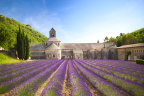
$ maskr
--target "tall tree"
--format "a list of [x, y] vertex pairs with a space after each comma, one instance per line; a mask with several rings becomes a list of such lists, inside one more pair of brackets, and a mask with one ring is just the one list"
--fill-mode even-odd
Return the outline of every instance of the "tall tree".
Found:
[[26, 36], [26, 50], [25, 59], [27, 60], [30, 56], [30, 42], [28, 38], [28, 36]]
[[27, 35], [24, 34], [24, 29], [21, 33], [21, 30], [19, 26], [19, 32], [17, 34], [17, 50], [19, 59], [25, 60], [23, 59], [27, 60], [29, 58], [30, 54], [30, 43]]
[[21, 30], [19, 25], [19, 29], [17, 33], [17, 48], [18, 58], [21, 59]]
[[116, 43], [116, 39], [112, 37], [110, 38], [109, 38], [108, 42], [112, 42]]
[[107, 42], [109, 40], [107, 36], [106, 36], [104, 40], [104, 42]]

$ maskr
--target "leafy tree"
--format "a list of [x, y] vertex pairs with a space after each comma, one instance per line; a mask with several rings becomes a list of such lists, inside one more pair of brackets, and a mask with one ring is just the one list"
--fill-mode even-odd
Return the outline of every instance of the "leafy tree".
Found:
[[128, 60], [128, 56], [131, 55], [131, 51], [128, 51], [126, 54], [126, 60]]
[[25, 26], [27, 26], [31, 27], [32, 26], [28, 24]]
[[124, 33], [120, 33], [120, 36], [126, 35]]
[[107, 42], [109, 40], [107, 36], [106, 36], [104, 40], [104, 42]]
[[6, 50], [7, 50], [12, 47], [14, 47], [15, 41], [14, 37], [13, 39], [14, 34], [11, 30], [4, 25], [3, 24], [0, 28], [0, 46], [4, 48]]
[[116, 44], [118, 47], [122, 45], [122, 37], [118, 37], [117, 39], [116, 37]]
[[99, 43], [99, 40], [97, 40], [97, 43]]
[[108, 42], [112, 42], [116, 43], [116, 39], [112, 37], [110, 38], [109, 38]]
[[139, 43], [144, 43], [144, 28], [137, 30], [131, 33], [123, 34], [125, 33], [120, 33], [120, 36], [116, 36], [116, 38], [112, 37], [108, 39], [106, 35], [105, 40], [105, 42], [115, 42], [118, 47], [124, 45], [132, 44]]

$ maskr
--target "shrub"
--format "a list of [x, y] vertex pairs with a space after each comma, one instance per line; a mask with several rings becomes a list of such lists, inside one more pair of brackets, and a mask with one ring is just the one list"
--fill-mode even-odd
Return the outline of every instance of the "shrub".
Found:
[[136, 61], [137, 64], [144, 64], [144, 60], [138, 59]]

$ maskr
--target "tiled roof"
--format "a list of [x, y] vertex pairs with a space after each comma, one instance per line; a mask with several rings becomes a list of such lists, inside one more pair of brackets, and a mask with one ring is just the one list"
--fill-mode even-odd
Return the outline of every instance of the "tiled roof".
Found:
[[[60, 48], [63, 49], [100, 49], [104, 48], [104, 44], [102, 43], [61, 43]], [[105, 43], [105, 47], [108, 48], [113, 46], [113, 43]]]
[[112, 43], [104, 43], [106, 44], [100, 43], [61, 43], [60, 46], [61, 47], [59, 47], [53, 43], [49, 46], [46, 48], [45, 47], [44, 43], [31, 43], [31, 50], [38, 50], [53, 49], [74, 49], [78, 50], [85, 49], [83, 50], [87, 49], [85, 50], [92, 49], [100, 49], [104, 48], [104, 44], [105, 46], [105, 48], [111, 48], [116, 46]]
[[136, 47], [140, 47], [144, 46], [144, 43], [139, 43], [135, 44], [125, 45], [118, 47], [116, 48], [125, 48]]
[[34, 50], [45, 50], [45, 47], [44, 43], [31, 43], [31, 48], [29, 49]]
[[60, 49], [58, 46], [53, 43], [51, 45], [46, 48], [46, 50], [49, 49]]
[[59, 41], [60, 43], [60, 40], [55, 37], [51, 37], [46, 40], [46, 41], [50, 42], [52, 41], [56, 42], [54, 41]]

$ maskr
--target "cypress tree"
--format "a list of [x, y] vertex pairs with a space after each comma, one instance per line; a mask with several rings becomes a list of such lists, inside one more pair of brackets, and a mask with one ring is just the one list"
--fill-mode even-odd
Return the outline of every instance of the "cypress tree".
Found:
[[21, 33], [21, 30], [19, 26], [19, 31], [17, 33], [17, 46], [18, 58], [23, 60], [27, 60], [30, 56], [30, 42], [27, 35], [24, 34], [24, 29]]
[[22, 58], [20, 59], [24, 60], [25, 55], [25, 51], [24, 40], [24, 29], [21, 35], [21, 52], [22, 56], [21, 54]]
[[30, 56], [30, 45], [29, 40], [27, 35], [25, 39], [26, 43], [26, 51], [25, 60], [27, 60]]
[[19, 37], [20, 33], [20, 26], [19, 29], [17, 33], [17, 49], [18, 59], [20, 55], [19, 48], [19, 41], [20, 35]]
[[21, 59], [22, 59], [21, 48], [21, 43], [22, 45], [21, 40], [21, 29], [19, 25], [19, 30], [17, 34], [17, 46], [18, 58]]

